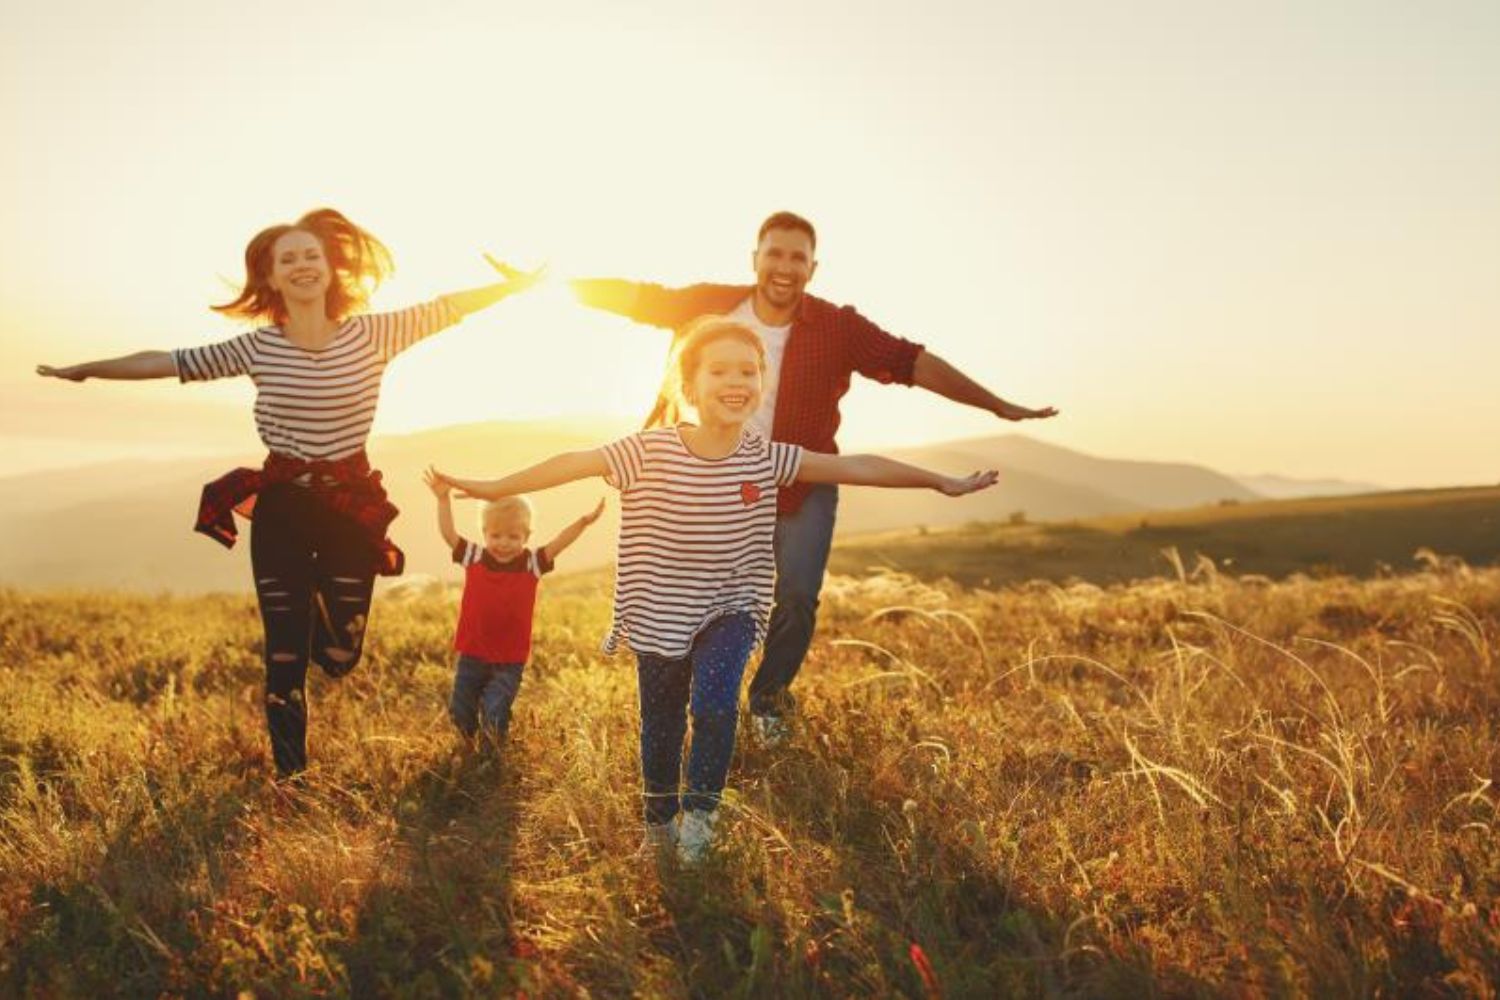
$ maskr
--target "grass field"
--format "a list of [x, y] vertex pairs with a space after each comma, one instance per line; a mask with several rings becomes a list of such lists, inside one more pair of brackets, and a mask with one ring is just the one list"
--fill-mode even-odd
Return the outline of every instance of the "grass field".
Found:
[[804, 714], [789, 748], [737, 750], [724, 849], [700, 871], [662, 870], [640, 858], [633, 670], [595, 652], [609, 610], [604, 576], [550, 580], [540, 607], [538, 647], [519, 698], [512, 742], [500, 760], [462, 750], [445, 718], [453, 592], [390, 594], [377, 603], [367, 660], [346, 680], [311, 680], [313, 770], [304, 792], [281, 794], [267, 782], [258, 621], [249, 598], [161, 599], [0, 591], [0, 994], [8, 996], [669, 996], [1493, 996], [1500, 973], [1500, 840], [1495, 836], [1500, 768], [1500, 572], [1433, 560], [1423, 571], [1365, 580], [1333, 575], [1242, 578], [1185, 560], [1181, 578], [1158, 556], [1165, 577], [1112, 586], [1034, 582], [991, 591], [885, 575], [830, 580], [819, 637], [799, 685]]

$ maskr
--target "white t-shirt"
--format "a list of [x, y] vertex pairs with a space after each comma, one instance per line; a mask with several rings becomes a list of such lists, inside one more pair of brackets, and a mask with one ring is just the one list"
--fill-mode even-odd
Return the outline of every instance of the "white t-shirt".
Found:
[[762, 405], [747, 423], [766, 441], [771, 441], [779, 379], [779, 372], [792, 325], [768, 326], [759, 319], [754, 310], [754, 297], [752, 293], [728, 317], [746, 325], [759, 336], [765, 349], [766, 367], [763, 379]]

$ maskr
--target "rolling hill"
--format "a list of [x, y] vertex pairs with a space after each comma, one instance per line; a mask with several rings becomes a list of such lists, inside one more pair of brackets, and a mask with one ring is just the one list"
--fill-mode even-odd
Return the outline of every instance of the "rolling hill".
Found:
[[[245, 544], [228, 553], [190, 530], [201, 485], [230, 467], [259, 461], [254, 453], [162, 462], [120, 462], [0, 478], [0, 583], [33, 587], [104, 587], [187, 593], [246, 589], [250, 578]], [[1099, 458], [1013, 434], [890, 450], [894, 457], [955, 473], [995, 466], [1003, 473], [998, 488], [956, 501], [930, 492], [847, 488], [841, 498], [839, 538], [902, 529], [936, 530], [975, 522], [1054, 521], [1110, 516], [1136, 516], [1146, 511], [1255, 500], [1257, 495], [1231, 477], [1200, 466]], [[559, 451], [596, 445], [632, 429], [626, 421], [583, 420], [535, 422], [489, 422], [374, 438], [370, 451], [401, 514], [392, 535], [407, 552], [409, 574], [447, 575], [453, 572], [433, 526], [432, 499], [420, 480], [420, 470], [431, 462], [453, 471], [478, 475], [499, 474]], [[544, 541], [610, 489], [600, 482], [571, 484], [537, 498], [536, 542]], [[604, 521], [586, 534], [563, 559], [562, 571], [601, 566], [610, 560], [617, 521], [613, 497]], [[459, 503], [459, 530], [472, 530], [475, 506]]]

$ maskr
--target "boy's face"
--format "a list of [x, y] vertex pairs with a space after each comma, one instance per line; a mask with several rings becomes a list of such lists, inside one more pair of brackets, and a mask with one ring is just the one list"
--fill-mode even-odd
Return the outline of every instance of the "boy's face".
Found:
[[529, 538], [531, 528], [529, 518], [523, 514], [507, 512], [485, 518], [484, 523], [485, 548], [496, 560], [504, 562], [514, 558], [521, 552]]

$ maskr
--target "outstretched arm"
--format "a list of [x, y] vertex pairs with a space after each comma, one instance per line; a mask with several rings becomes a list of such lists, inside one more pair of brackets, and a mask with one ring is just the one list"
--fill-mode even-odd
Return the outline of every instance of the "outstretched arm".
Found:
[[951, 477], [877, 455], [841, 455], [804, 451], [796, 478], [801, 482], [816, 483], [836, 483], [903, 488], [930, 488], [951, 496], [959, 496], [987, 488], [997, 482], [997, 471], [976, 472], [966, 477]]
[[924, 350], [917, 356], [913, 369], [914, 384], [957, 402], [988, 411], [1003, 419], [1015, 421], [1028, 419], [1049, 418], [1058, 414], [1055, 407], [1029, 409], [1003, 400], [936, 355]]
[[523, 493], [539, 491], [580, 479], [607, 474], [608, 468], [602, 449], [593, 449], [559, 454], [506, 477], [493, 480], [463, 479], [447, 475], [433, 468], [429, 470], [435, 478], [459, 490], [463, 495], [488, 500]]
[[424, 472], [424, 480], [437, 499], [437, 516], [439, 531], [450, 551], [456, 547], [460, 540], [454, 524], [451, 500], [451, 485], [437, 476], [431, 468]]
[[90, 378], [121, 380], [136, 380], [177, 376], [177, 371], [169, 351], [142, 351], [126, 356], [58, 368], [46, 365], [38, 365], [35, 370], [38, 375], [80, 382]]
[[577, 540], [583, 531], [597, 520], [604, 510], [604, 501], [602, 497], [595, 508], [590, 512], [578, 518], [566, 527], [555, 537], [544, 546], [544, 551], [549, 561], [555, 562], [557, 556]]
[[530, 289], [544, 278], [546, 270], [545, 266], [534, 271], [526, 272], [518, 270], [495, 260], [486, 254], [485, 259], [505, 277], [504, 281], [468, 290], [446, 294], [442, 297], [459, 315], [466, 316], [491, 306], [513, 294]]

